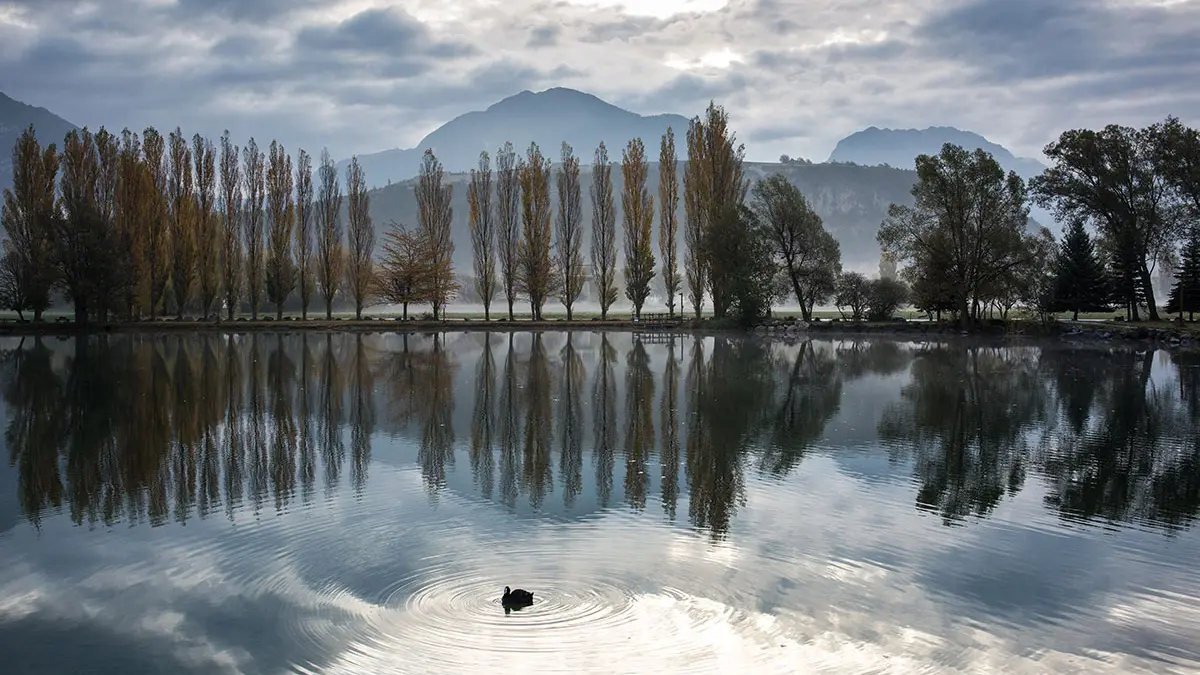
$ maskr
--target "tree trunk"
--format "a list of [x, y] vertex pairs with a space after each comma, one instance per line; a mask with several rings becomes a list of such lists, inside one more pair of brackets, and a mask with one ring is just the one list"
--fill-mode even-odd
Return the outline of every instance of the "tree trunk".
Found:
[[970, 316], [970, 307], [969, 300], [966, 293], [960, 293], [958, 304], [959, 306], [959, 320], [961, 330], [967, 330], [971, 317]]
[[508, 305], [508, 318], [509, 322], [514, 321], [514, 303], [513, 299], [510, 295], [507, 299]]
[[403, 312], [403, 318], [406, 322], [408, 319], [408, 308], [409, 302], [402, 302]]
[[277, 320], [282, 320], [283, 316], [282, 307], [282, 303], [278, 303], [280, 304], [277, 304]]
[[1140, 275], [1144, 293], [1146, 298], [1149, 320], [1154, 321], [1159, 321], [1159, 316], [1154, 296], [1153, 281], [1149, 271], [1144, 262], [1140, 267]]
[[74, 315], [76, 324], [82, 326], [88, 324], [88, 312], [86, 302], [78, 300], [74, 304]]
[[326, 320], [332, 320], [332, 298], [328, 297], [326, 299]]
[[1073, 321], [1078, 321], [1078, 316], [1079, 312], [1076, 308], [1073, 313]]
[[42, 318], [43, 310], [39, 309], [34, 309], [34, 322], [41, 322]]
[[567, 317], [568, 322], [572, 321], [573, 315], [572, 307], [571, 303], [566, 305]]

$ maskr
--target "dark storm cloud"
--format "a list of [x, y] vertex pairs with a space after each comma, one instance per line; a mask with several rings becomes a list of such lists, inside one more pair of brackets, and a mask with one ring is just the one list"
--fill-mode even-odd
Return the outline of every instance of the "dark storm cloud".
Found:
[[207, 17], [218, 16], [236, 21], [259, 22], [270, 19], [276, 19], [327, 3], [327, 0], [176, 0], [172, 14], [179, 17]]
[[548, 25], [535, 28], [530, 32], [530, 37], [526, 43], [526, 47], [533, 48], [552, 46], [556, 45], [562, 29], [557, 25]]
[[1122, 69], [1141, 67], [1175, 70], [1181, 76], [1190, 75], [1193, 85], [1197, 78], [1195, 66], [1200, 57], [1200, 4], [1192, 2], [1164, 5], [1102, 3], [1095, 0], [971, 0], [964, 4], [953, 4], [920, 24], [914, 35], [924, 44], [924, 51], [935, 56], [963, 60], [991, 84], [1101, 72], [1113, 73]]
[[691, 116], [711, 100], [724, 100], [747, 89], [750, 85], [749, 77], [739, 72], [730, 70], [709, 77], [705, 77], [689, 73], [679, 75], [657, 88], [644, 95], [639, 96], [621, 97], [619, 105], [627, 105], [642, 109], [652, 108], [678, 112], [687, 116]]
[[474, 46], [468, 43], [437, 41], [433, 39], [427, 27], [402, 10], [389, 8], [365, 10], [333, 26], [308, 27], [300, 31], [296, 41], [297, 46], [307, 49], [384, 54], [388, 55], [422, 53], [435, 58], [449, 58], [474, 54], [476, 50]]

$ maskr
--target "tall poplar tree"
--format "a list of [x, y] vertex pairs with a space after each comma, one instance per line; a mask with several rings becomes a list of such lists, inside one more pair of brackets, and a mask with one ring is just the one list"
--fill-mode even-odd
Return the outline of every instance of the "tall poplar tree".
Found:
[[243, 151], [244, 171], [243, 170], [245, 215], [243, 220], [245, 245], [245, 292], [251, 308], [252, 319], [257, 320], [262, 301], [264, 264], [264, 242], [263, 229], [264, 205], [266, 196], [265, 175], [265, 158], [252, 137]]
[[655, 261], [652, 246], [652, 230], [654, 210], [654, 200], [646, 185], [648, 170], [642, 139], [636, 138], [628, 142], [623, 155], [622, 169], [623, 183], [622, 198], [624, 246], [625, 259], [624, 263], [625, 293], [633, 305], [635, 317], [640, 318], [642, 307], [650, 292], [650, 283], [653, 278]]
[[169, 172], [165, 154], [166, 140], [154, 127], [147, 127], [143, 132], [143, 151], [153, 184], [152, 203], [145, 225], [146, 261], [148, 272], [148, 303], [151, 320], [157, 320], [159, 309], [163, 304], [170, 275], [170, 244], [169, 211], [167, 198], [169, 178]]
[[201, 315], [205, 318], [209, 317], [218, 298], [220, 289], [220, 277], [219, 262], [222, 234], [215, 211], [217, 177], [215, 148], [211, 141], [196, 133], [192, 138], [195, 181], [196, 185], [196, 268]]
[[591, 184], [589, 191], [592, 205], [592, 222], [590, 251], [593, 278], [601, 310], [601, 318], [606, 320], [608, 311], [617, 298], [616, 279], [615, 207], [611, 174], [612, 168], [605, 145], [602, 141], [595, 152]]
[[514, 306], [518, 293], [518, 281], [520, 261], [521, 231], [521, 187], [516, 154], [511, 142], [506, 142], [497, 154], [496, 169], [496, 201], [497, 249], [500, 266], [500, 281], [508, 307], [508, 317], [511, 322], [514, 317]]
[[484, 307], [485, 321], [490, 319], [490, 307], [496, 293], [496, 219], [492, 209], [492, 173], [489, 154], [485, 151], [480, 153], [478, 169], [471, 171], [468, 189], [469, 222], [472, 244], [473, 265], [475, 278], [475, 290]]
[[697, 117], [691, 121], [687, 137], [688, 159], [683, 180], [685, 215], [685, 272], [691, 301], [697, 318], [702, 314], [704, 291], [708, 290], [713, 302], [714, 317], [723, 318], [728, 307], [729, 289], [713, 284], [710, 270], [712, 261], [705, 259], [704, 251], [713, 249], [703, 243], [706, 233], [720, 217], [737, 212], [744, 201], [748, 186], [743, 174], [744, 145], [735, 145], [735, 136], [728, 128], [728, 115], [722, 107], [711, 101], [703, 118]]
[[344, 240], [341, 219], [341, 209], [343, 197], [336, 167], [327, 150], [323, 150], [319, 172], [320, 182], [316, 213], [318, 221], [317, 238], [317, 284], [325, 304], [326, 319], [331, 319], [333, 302], [341, 287], [345, 263]]
[[265, 288], [268, 300], [276, 306], [276, 319], [282, 319], [283, 306], [295, 285], [295, 268], [292, 258], [292, 244], [294, 224], [294, 217], [292, 161], [284, 147], [273, 140], [269, 147], [266, 180], [267, 203], [269, 220], [268, 241], [265, 269]]
[[456, 288], [452, 263], [454, 247], [451, 229], [453, 215], [452, 206], [453, 186], [445, 183], [442, 165], [431, 150], [427, 149], [424, 154], [416, 189], [416, 198], [418, 209], [418, 235], [424, 245], [427, 265], [425, 274], [426, 290], [435, 320], [442, 319], [442, 307], [452, 298]]
[[373, 286], [373, 254], [375, 246], [375, 235], [374, 228], [369, 212], [369, 197], [366, 182], [365, 173], [355, 156], [347, 168], [347, 211], [348, 219], [347, 238], [348, 244], [347, 277], [348, 287], [354, 302], [356, 319], [362, 319], [362, 312]]
[[169, 136], [168, 154], [170, 161], [169, 206], [171, 217], [171, 235], [170, 239], [171, 261], [171, 284], [173, 289], [177, 320], [182, 319], [184, 311], [190, 299], [195, 275], [195, 250], [196, 244], [194, 190], [191, 149], [178, 126]]
[[550, 202], [551, 164], [542, 154], [536, 143], [530, 143], [526, 159], [521, 165], [519, 170], [523, 229], [519, 253], [519, 286], [529, 298], [533, 320], [541, 320], [544, 303], [552, 291], [553, 271], [551, 256], [551, 206]]
[[[677, 209], [679, 201], [679, 188], [677, 176], [677, 157], [673, 130], [669, 127], [663, 136], [660, 147], [659, 172], [659, 249], [662, 263], [661, 272], [664, 288], [667, 294], [667, 302], [669, 313], [673, 318], [675, 311], [675, 299], [679, 292], [681, 280], [678, 268], [677, 255]], [[679, 306], [682, 314], [682, 298]]]
[[142, 157], [142, 146], [138, 135], [127, 128], [122, 131], [122, 139], [118, 159], [118, 172], [115, 225], [116, 247], [119, 258], [119, 275], [118, 304], [122, 309], [125, 320], [132, 321], [137, 317], [142, 305], [143, 297], [148, 295], [145, 254], [144, 221], [150, 217], [154, 198], [152, 177]]
[[222, 222], [222, 234], [220, 260], [222, 276], [222, 286], [227, 318], [232, 321], [242, 299], [244, 265], [241, 231], [243, 216], [243, 198], [238, 146], [232, 142], [229, 131], [222, 134], [220, 166]]
[[571, 146], [564, 142], [561, 147], [561, 165], [557, 174], [558, 209], [555, 233], [556, 272], [559, 297], [566, 310], [568, 320], [573, 319], [573, 306], [581, 293], [586, 279], [581, 252], [583, 235], [582, 208], [579, 159], [574, 154]]
[[313, 258], [314, 228], [314, 191], [312, 162], [311, 157], [304, 149], [300, 149], [297, 156], [295, 185], [296, 189], [295, 246], [297, 285], [300, 297], [302, 318], [306, 320], [313, 293], [314, 281]]

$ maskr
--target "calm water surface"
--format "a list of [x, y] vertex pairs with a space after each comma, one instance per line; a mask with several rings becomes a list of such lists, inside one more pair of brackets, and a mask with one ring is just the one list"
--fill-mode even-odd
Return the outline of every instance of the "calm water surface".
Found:
[[[446, 335], [179, 336], [9, 340], [1, 344], [3, 452], [0, 458], [0, 656], [4, 673], [479, 673], [518, 668], [529, 672], [708, 673], [1200, 673], [1200, 359], [1149, 351], [954, 343], [917, 345], [883, 340], [785, 343], [711, 337], [650, 344], [626, 334]], [[498, 600], [505, 584], [534, 590], [535, 605], [506, 615]]]

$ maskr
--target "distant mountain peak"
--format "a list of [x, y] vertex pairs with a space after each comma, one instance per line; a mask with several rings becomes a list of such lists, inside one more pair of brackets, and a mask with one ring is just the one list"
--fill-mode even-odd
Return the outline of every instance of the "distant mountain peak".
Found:
[[937, 154], [945, 143], [952, 143], [970, 150], [981, 148], [990, 153], [1006, 169], [1013, 170], [1026, 178], [1040, 173], [1045, 167], [1039, 161], [1029, 158], [1017, 157], [1006, 148], [989, 140], [981, 134], [951, 126], [930, 126], [923, 129], [894, 129], [871, 126], [841, 139], [829, 157], [829, 162], [851, 162], [863, 165], [887, 164], [903, 168], [912, 168], [915, 157], [920, 154]]
[[417, 174], [424, 149], [432, 149], [448, 173], [464, 172], [477, 165], [481, 151], [493, 153], [506, 142], [511, 142], [517, 152], [522, 153], [535, 141], [544, 155], [558, 162], [561, 142], [569, 143], [582, 162], [589, 163], [598, 144], [603, 141], [609, 149], [610, 159], [620, 157], [620, 149], [631, 139], [640, 138], [647, 147], [656, 147], [669, 126], [679, 134], [687, 128], [689, 118], [672, 114], [642, 115], [622, 108], [589, 93], [565, 87], [554, 87], [541, 91], [523, 90], [489, 105], [486, 109], [467, 112], [452, 119], [427, 135], [413, 148], [357, 155], [366, 172], [369, 185], [377, 186], [413, 178]]
[[632, 113], [589, 93], [565, 87], [553, 87], [539, 92], [524, 90], [490, 105], [485, 112], [495, 113], [518, 110], [549, 109], [565, 115], [578, 114], [602, 114], [607, 115], [616, 114], [636, 116], [636, 113]]

